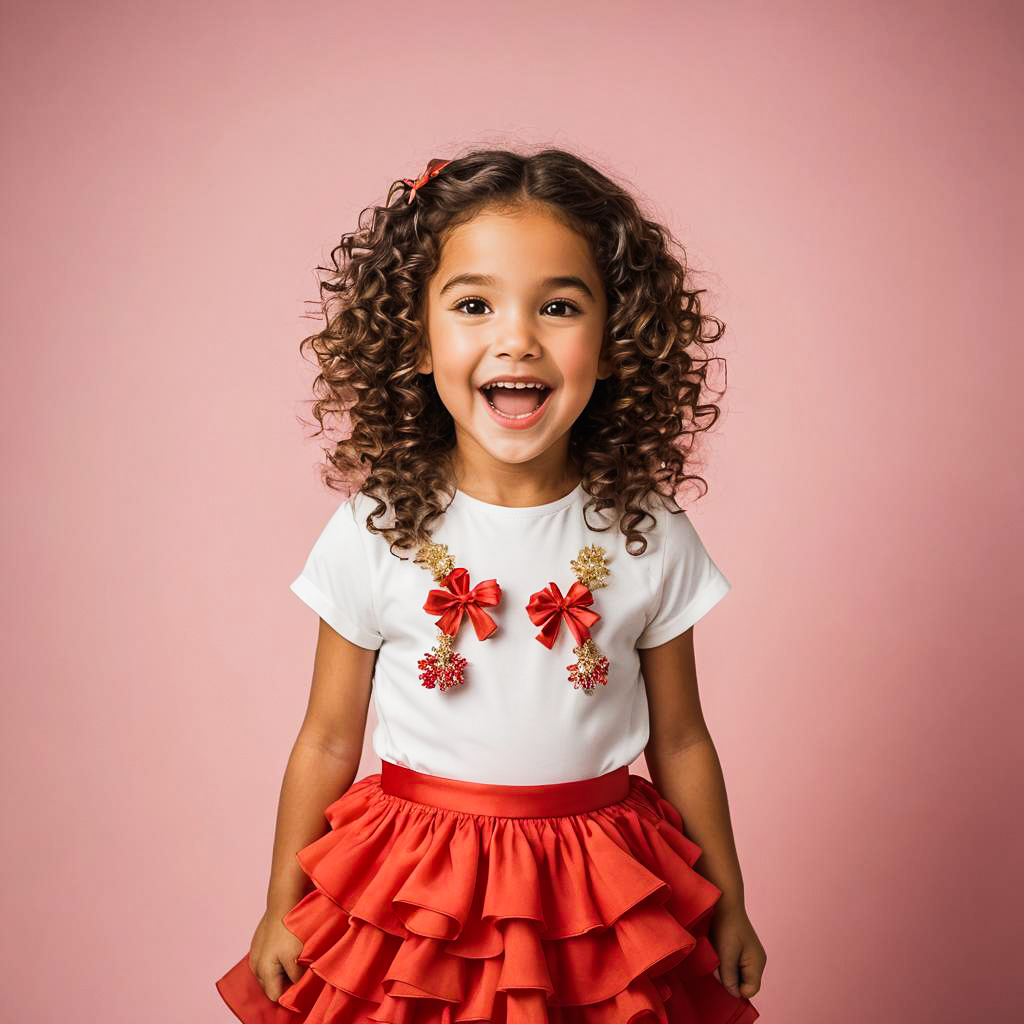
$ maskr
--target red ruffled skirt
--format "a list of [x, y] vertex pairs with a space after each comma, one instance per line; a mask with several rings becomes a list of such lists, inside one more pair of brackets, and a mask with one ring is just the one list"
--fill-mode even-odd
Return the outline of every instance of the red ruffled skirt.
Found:
[[751, 1024], [759, 1015], [749, 1000], [732, 996], [713, 973], [720, 962], [707, 937], [709, 918], [722, 892], [692, 868], [702, 850], [682, 833], [682, 818], [649, 781], [623, 767], [596, 778], [533, 786], [496, 786], [432, 776], [384, 761], [381, 770], [358, 781], [324, 811], [332, 830], [295, 854], [315, 887], [284, 916], [282, 923], [304, 943], [297, 961], [308, 969], [274, 1001], [265, 995], [244, 957], [215, 983], [222, 998], [243, 1024], [456, 1024], [485, 1021], [506, 1024]]

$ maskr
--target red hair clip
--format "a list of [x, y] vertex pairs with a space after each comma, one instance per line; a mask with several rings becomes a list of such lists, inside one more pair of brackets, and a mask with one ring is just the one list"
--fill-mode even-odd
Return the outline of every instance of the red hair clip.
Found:
[[421, 187], [429, 180], [437, 175], [451, 161], [436, 158], [430, 160], [421, 176], [416, 180], [405, 178], [400, 180], [410, 188], [407, 197], [407, 203], [411, 203], [416, 194], [417, 190]]

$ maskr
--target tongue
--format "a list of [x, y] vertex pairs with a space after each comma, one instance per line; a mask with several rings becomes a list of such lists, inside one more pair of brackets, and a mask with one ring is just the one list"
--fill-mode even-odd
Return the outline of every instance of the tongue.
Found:
[[520, 415], [534, 411], [541, 403], [546, 392], [533, 388], [512, 389], [500, 388], [495, 388], [488, 391], [488, 396], [493, 405], [501, 412], [507, 415]]

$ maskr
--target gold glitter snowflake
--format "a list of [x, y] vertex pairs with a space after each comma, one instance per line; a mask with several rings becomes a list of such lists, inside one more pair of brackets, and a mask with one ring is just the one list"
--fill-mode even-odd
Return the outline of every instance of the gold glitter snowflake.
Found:
[[454, 558], [448, 553], [447, 545], [441, 543], [429, 542], [419, 548], [413, 560], [417, 564], [429, 569], [435, 581], [440, 582], [455, 568]]
[[579, 582], [592, 591], [607, 585], [606, 578], [609, 572], [606, 561], [606, 551], [601, 545], [592, 544], [582, 548], [578, 556], [571, 563], [571, 567]]

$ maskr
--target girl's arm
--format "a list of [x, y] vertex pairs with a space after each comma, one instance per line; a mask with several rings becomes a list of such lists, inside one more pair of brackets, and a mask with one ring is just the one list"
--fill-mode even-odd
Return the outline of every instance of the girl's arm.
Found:
[[360, 763], [376, 652], [351, 643], [320, 619], [310, 695], [305, 717], [289, 758], [280, 795], [267, 901], [267, 911], [280, 919], [311, 887], [294, 854], [326, 832], [324, 809], [344, 793], [353, 782]]
[[659, 791], [683, 816], [686, 835], [702, 848], [699, 872], [722, 891], [721, 906], [742, 908], [744, 904], [743, 882], [730, 821], [724, 780], [720, 763], [704, 719], [699, 698], [693, 641], [693, 627], [660, 646], [638, 649], [648, 698], [650, 721], [650, 737], [644, 752], [652, 782]]
[[731, 826], [721, 766], [700, 708], [691, 628], [661, 646], [638, 649], [649, 702], [651, 736], [644, 750], [652, 781], [663, 797], [681, 813], [686, 835], [702, 849], [696, 869], [722, 892], [709, 926], [709, 936], [719, 959], [718, 973], [723, 986], [735, 996], [750, 999], [758, 992], [767, 957], [745, 909], [743, 883]]

